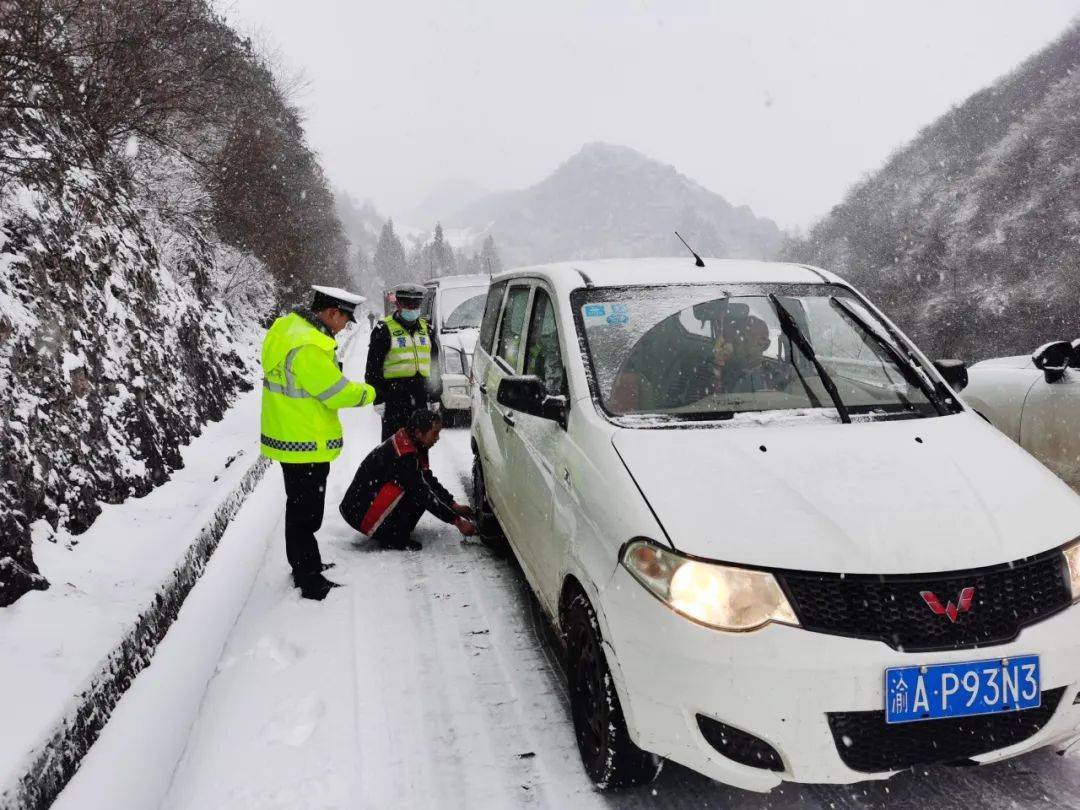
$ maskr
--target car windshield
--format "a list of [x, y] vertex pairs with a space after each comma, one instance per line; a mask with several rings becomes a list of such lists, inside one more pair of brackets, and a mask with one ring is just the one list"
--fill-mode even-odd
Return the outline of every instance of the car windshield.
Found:
[[450, 330], [472, 328], [479, 328], [485, 307], [487, 286], [442, 289], [438, 300], [442, 316], [442, 330]]
[[830, 285], [738, 285], [724, 288], [688, 285], [640, 288], [585, 289], [574, 292], [574, 309], [588, 350], [596, 393], [611, 415], [655, 414], [674, 419], [728, 418], [737, 413], [813, 409], [826, 409], [846, 414], [938, 415], [937, 395], [925, 371], [889, 333], [884, 324], [847, 289]]

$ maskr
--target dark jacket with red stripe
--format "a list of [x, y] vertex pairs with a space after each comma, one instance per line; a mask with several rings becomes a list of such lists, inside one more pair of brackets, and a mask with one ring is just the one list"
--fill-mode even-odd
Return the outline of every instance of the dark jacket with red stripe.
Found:
[[374, 533], [392, 511], [406, 498], [421, 506], [443, 521], [453, 523], [457, 516], [452, 507], [454, 499], [450, 492], [436, 479], [429, 466], [427, 450], [416, 446], [405, 429], [401, 429], [373, 450], [362, 462], [340, 505], [340, 512], [349, 524], [359, 531], [369, 536]]

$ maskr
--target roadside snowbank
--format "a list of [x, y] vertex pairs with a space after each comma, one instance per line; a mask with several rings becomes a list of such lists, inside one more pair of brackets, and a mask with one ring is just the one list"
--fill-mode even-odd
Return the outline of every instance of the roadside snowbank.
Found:
[[0, 630], [0, 716], [4, 719], [0, 743], [0, 807], [25, 806], [56, 789], [57, 774], [77, 764], [81, 751], [70, 748], [91, 743], [127, 683], [145, 664], [205, 561], [229, 519], [265, 469], [259, 458], [253, 431], [258, 419], [260, 390], [244, 394], [221, 422], [208, 425], [201, 436], [182, 451], [184, 467], [167, 483], [145, 497], [114, 506], [102, 504], [102, 514], [90, 530], [77, 537], [36, 530], [34, 555], [54, 588], [32, 592], [4, 611]]

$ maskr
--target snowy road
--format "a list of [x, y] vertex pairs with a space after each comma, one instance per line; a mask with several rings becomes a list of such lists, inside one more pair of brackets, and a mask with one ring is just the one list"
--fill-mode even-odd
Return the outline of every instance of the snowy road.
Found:
[[[271, 542], [253, 593], [231, 637], [165, 804], [171, 810], [203, 808], [564, 807], [796, 807], [895, 806], [963, 808], [1006, 804], [1080, 807], [1080, 767], [1049, 752], [983, 770], [934, 769], [876, 784], [847, 788], [784, 786], [767, 797], [730, 789], [671, 764], [653, 787], [607, 798], [591, 790], [578, 759], [563, 683], [536, 607], [517, 568], [427, 516], [417, 531], [425, 550], [419, 553], [382, 552], [356, 536], [329, 506], [321, 538], [326, 557], [338, 563], [332, 574], [345, 585], [321, 604], [304, 604], [289, 587], [281, 542]], [[455, 492], [464, 493], [471, 461], [467, 430], [446, 430], [432, 458], [437, 475]], [[334, 464], [327, 504], [337, 504], [363, 447], [376, 436], [377, 416], [369, 411], [352, 417], [352, 456]]]
[[[338, 564], [329, 574], [344, 585], [321, 603], [304, 602], [290, 585], [283, 547], [281, 516], [263, 515], [262, 527], [274, 525], [258, 573], [201, 704], [163, 805], [168, 810], [305, 808], [646, 807], [930, 807], [1017, 806], [1080, 807], [1080, 762], [1046, 752], [982, 769], [924, 768], [889, 781], [842, 788], [785, 785], [766, 796], [730, 789], [669, 763], [654, 786], [607, 797], [592, 790], [578, 759], [563, 682], [542, 620], [517, 567], [427, 515], [416, 531], [425, 548], [419, 553], [383, 552], [346, 527], [335, 509], [356, 465], [378, 436], [378, 416], [367, 409], [346, 414], [346, 453], [332, 466], [321, 543], [325, 558]], [[433, 455], [434, 470], [451, 490], [464, 496], [471, 459], [466, 429], [446, 430]], [[92, 777], [75, 781], [62, 806], [95, 808]], [[284, 504], [280, 472], [274, 468], [260, 486], [261, 504]]]

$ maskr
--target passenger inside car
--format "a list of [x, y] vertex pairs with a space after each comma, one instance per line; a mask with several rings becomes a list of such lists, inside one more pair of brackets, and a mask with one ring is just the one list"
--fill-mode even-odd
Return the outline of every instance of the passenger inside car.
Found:
[[753, 314], [748, 304], [719, 299], [681, 310], [664, 319], [644, 335], [630, 353], [614, 381], [609, 403], [617, 412], [627, 413], [676, 408], [694, 403], [711, 396], [785, 390], [795, 379], [795, 373], [786, 339], [763, 318]]
[[702, 397], [714, 394], [748, 393], [762, 391], [783, 391], [792, 382], [794, 377], [792, 365], [766, 355], [773, 341], [768, 324], [762, 319], [752, 315], [726, 320], [713, 347], [712, 380], [707, 383], [702, 392]]

